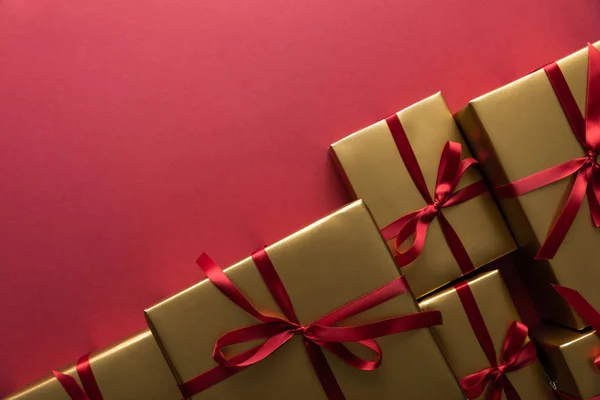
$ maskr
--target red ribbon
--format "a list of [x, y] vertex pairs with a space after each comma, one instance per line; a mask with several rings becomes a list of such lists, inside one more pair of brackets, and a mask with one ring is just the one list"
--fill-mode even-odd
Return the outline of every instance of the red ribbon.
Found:
[[[581, 318], [595, 330], [597, 335], [600, 335], [600, 313], [576, 290], [558, 285], [552, 284], [554, 288], [573, 309], [578, 313]], [[595, 357], [594, 362], [596, 368], [600, 369], [600, 354]]]
[[76, 364], [76, 370], [81, 381], [82, 386], [80, 386], [75, 378], [57, 371], [52, 371], [56, 378], [70, 397], [73, 400], [104, 400], [91, 368], [91, 365], [89, 360], [90, 354], [86, 354], [79, 359]]
[[507, 373], [521, 369], [531, 364], [537, 360], [537, 353], [532, 341], [525, 344], [528, 333], [527, 326], [517, 321], [513, 321], [507, 332], [500, 363], [498, 363], [493, 342], [478, 306], [468, 283], [464, 282], [454, 285], [474, 333], [492, 367], [461, 378], [460, 383], [469, 399], [477, 398], [482, 395], [489, 383], [488, 400], [500, 400], [504, 391], [508, 400], [520, 400], [520, 396], [506, 375]]
[[[260, 250], [251, 256], [271, 294], [286, 318], [263, 314], [255, 308], [215, 262], [206, 253], [200, 256], [198, 263], [212, 283], [229, 299], [261, 323], [230, 331], [217, 339], [212, 356], [219, 365], [183, 384], [181, 390], [185, 397], [190, 397], [240, 371], [263, 360], [280, 348], [295, 335], [302, 335], [307, 353], [321, 384], [329, 399], [338, 400], [346, 399], [322, 351], [324, 347], [352, 367], [366, 371], [378, 368], [382, 359], [382, 350], [374, 339], [383, 336], [442, 324], [440, 311], [428, 311], [396, 317], [358, 326], [337, 327], [333, 325], [342, 320], [367, 310], [409, 290], [405, 280], [401, 277], [349, 303], [335, 311], [306, 326], [300, 323], [295, 313], [289, 296], [281, 280], [265, 250]], [[266, 338], [264, 343], [234, 357], [227, 357], [223, 351], [226, 346]], [[355, 342], [373, 351], [378, 356], [373, 360], [365, 360], [354, 354], [342, 343]]]
[[[437, 217], [440, 222], [441, 229], [448, 245], [463, 274], [474, 270], [474, 265], [456, 232], [441, 212], [443, 208], [450, 207], [467, 201], [487, 191], [486, 185], [482, 179], [458, 191], [456, 189], [463, 175], [469, 167], [479, 164], [474, 158], [461, 159], [461, 144], [454, 142], [447, 142], [442, 151], [435, 188], [435, 198], [431, 197], [415, 155], [398, 116], [395, 114], [385, 119], [402, 159], [416, 187], [427, 205], [400, 218], [382, 229], [382, 234], [386, 240], [395, 238], [396, 260], [400, 268], [416, 260], [424, 248], [427, 231], [430, 224]], [[414, 234], [415, 236], [412, 246], [403, 251], [399, 250], [401, 244]]]
[[498, 188], [498, 195], [505, 197], [515, 197], [532, 191], [575, 174], [575, 180], [570, 193], [560, 214], [554, 223], [538, 253], [535, 259], [549, 259], [553, 258], [568, 232], [587, 193], [588, 202], [593, 222], [596, 227], [600, 227], [600, 168], [598, 164], [598, 157], [600, 153], [600, 52], [592, 44], [588, 43], [588, 73], [586, 111], [586, 118], [582, 115], [563, 75], [558, 65], [554, 63], [547, 65], [544, 69], [575, 135], [587, 153], [586, 155], [549, 168]]

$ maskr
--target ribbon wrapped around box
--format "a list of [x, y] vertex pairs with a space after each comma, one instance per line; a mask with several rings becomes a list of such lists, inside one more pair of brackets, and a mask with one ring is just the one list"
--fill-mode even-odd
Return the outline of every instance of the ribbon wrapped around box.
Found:
[[543, 360], [548, 374], [556, 388], [558, 397], [562, 400], [600, 400], [600, 335], [600, 313], [590, 305], [580, 293], [570, 288], [555, 286], [556, 290], [591, 327], [591, 328], [583, 332], [578, 332], [552, 325], [544, 325], [535, 332], [534, 337], [544, 354]]
[[141, 333], [107, 348], [81, 357], [76, 364], [57, 371], [53, 371], [53, 375], [27, 387], [10, 396], [5, 400], [181, 400], [181, 394], [165, 360], [150, 331], [147, 330]]
[[198, 260], [208, 279], [146, 310], [147, 319], [186, 397], [193, 399], [261, 398], [266, 399], [333, 399], [392, 398], [463, 399], [463, 394], [427, 327], [441, 323], [439, 312], [421, 314], [364, 203], [357, 201], [221, 272], [220, 268], [205, 254]]
[[513, 304], [509, 293], [498, 271], [493, 271], [467, 281], [461, 282], [452, 287], [426, 298], [419, 303], [422, 310], [440, 310], [444, 319], [444, 325], [432, 328], [440, 346], [453, 371], [459, 378], [462, 386], [469, 399], [474, 399], [486, 394], [486, 399], [495, 400], [532, 400], [553, 399], [553, 394], [542, 367], [537, 358], [536, 349], [528, 337], [528, 328], [519, 321], [519, 316]]
[[471, 101], [469, 105], [456, 116], [470, 145], [492, 184], [511, 228], [523, 252], [525, 279], [539, 301], [538, 306], [544, 318], [577, 329], [583, 329], [586, 325], [551, 288], [551, 282], [579, 290], [596, 307], [600, 307], [600, 292], [594, 287], [600, 276], [600, 270], [592, 260], [600, 260], [600, 202], [600, 168], [597, 163], [600, 150], [600, 53], [591, 43], [587, 48], [568, 56], [510, 84]]
[[406, 276], [414, 295], [418, 298], [514, 250], [516, 246], [497, 207], [480, 175], [456, 124], [442, 96], [438, 93], [351, 135], [333, 144], [329, 151], [353, 197], [363, 199], [373, 214], [375, 220], [394, 253], [397, 264]]

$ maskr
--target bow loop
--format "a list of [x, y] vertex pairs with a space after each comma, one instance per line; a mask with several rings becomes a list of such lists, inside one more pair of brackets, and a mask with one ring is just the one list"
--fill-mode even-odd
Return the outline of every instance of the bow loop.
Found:
[[[209, 280], [225, 295], [238, 306], [257, 319], [259, 323], [230, 331], [217, 339], [213, 351], [213, 359], [220, 365], [183, 384], [181, 389], [185, 396], [192, 396], [239, 371], [263, 360], [279, 349], [295, 336], [301, 336], [311, 363], [329, 400], [341, 400], [345, 398], [322, 351], [326, 349], [352, 367], [367, 371], [374, 370], [380, 366], [383, 355], [382, 350], [374, 339], [380, 337], [441, 324], [441, 314], [438, 310], [406, 315], [357, 326], [335, 326], [339, 321], [372, 308], [407, 291], [408, 287], [403, 276], [347, 304], [335, 311], [306, 326], [302, 325], [298, 320], [288, 294], [265, 249], [253, 253], [252, 258], [271, 294], [287, 319], [267, 315], [257, 310], [212, 259], [204, 253], [198, 260], [198, 264], [206, 273]], [[225, 356], [225, 347], [256, 340], [264, 340], [261, 344], [233, 357]], [[374, 359], [365, 359], [355, 354], [343, 344], [347, 342], [353, 342], [375, 353]]]

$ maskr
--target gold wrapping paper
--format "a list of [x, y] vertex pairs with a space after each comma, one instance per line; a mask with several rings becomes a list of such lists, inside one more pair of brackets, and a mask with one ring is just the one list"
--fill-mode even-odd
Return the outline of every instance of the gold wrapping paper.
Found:
[[[181, 394], [175, 381], [150, 331], [146, 330], [138, 335], [105, 349], [91, 354], [90, 364], [104, 400], [181, 400]], [[10, 396], [5, 400], [72, 400], [53, 375]], [[59, 371], [75, 378], [80, 383], [74, 364]]]
[[[452, 370], [459, 379], [491, 366], [473, 331], [461, 302], [455, 289], [449, 288], [425, 299], [418, 304], [422, 310], [441, 310], [444, 321], [444, 325], [432, 328], [440, 346]], [[500, 360], [507, 332], [512, 322], [519, 319], [518, 313], [514, 306], [509, 293], [498, 271], [492, 271], [470, 280], [469, 285], [482, 315], [495, 347], [496, 355]], [[532, 400], [553, 399], [552, 392], [540, 362], [538, 361], [517, 371], [509, 372], [507, 376], [518, 392], [522, 400]], [[501, 398], [506, 399], [504, 392]]]
[[600, 353], [600, 339], [592, 329], [584, 332], [579, 332], [553, 325], [545, 324], [538, 329], [533, 336], [542, 351], [542, 361], [545, 365], [547, 374], [559, 391], [583, 400], [600, 394], [600, 373], [593, 363], [594, 358]]
[[[351, 301], [397, 278], [399, 272], [364, 203], [357, 201], [266, 249], [289, 294], [301, 324], [307, 324]], [[464, 396], [434, 340], [430, 329], [422, 329], [377, 339], [385, 354], [380, 369], [368, 372], [355, 370], [324, 350], [328, 361], [347, 399], [382, 398], [463, 400]], [[183, 383], [216, 366], [212, 353], [216, 339], [229, 331], [256, 323], [256, 321], [219, 292], [207, 279], [145, 311], [147, 318], [179, 382]], [[196, 395], [192, 399], [327, 399], [307, 355], [301, 337], [294, 337], [283, 347], [267, 358]], [[281, 316], [281, 312], [266, 288], [251, 258], [247, 258], [224, 271], [259, 310]], [[342, 324], [361, 324], [399, 315], [417, 312], [418, 307], [409, 292], [346, 320]], [[239, 354], [243, 349], [232, 349], [232, 354]]]
[[[506, 184], [585, 154], [574, 134], [544, 71], [539, 70], [512, 83], [471, 101], [469, 105], [456, 116], [472, 149], [481, 163], [488, 178], [494, 186]], [[600, 309], [600, 292], [596, 287], [596, 282], [600, 281], [600, 270], [597, 266], [600, 259], [600, 229], [594, 228], [590, 215], [588, 203], [584, 200], [576, 219], [553, 260], [534, 262], [533, 257], [543, 242], [555, 218], [562, 208], [574, 179], [568, 178], [513, 199], [506, 199], [499, 201], [518, 244], [523, 250], [525, 278], [539, 301], [538, 307], [544, 318], [578, 329], [587, 326], [566, 304], [548, 283], [555, 283], [578, 290], [594, 306]], [[587, 84], [587, 48], [557, 61], [580, 108], [584, 112]]]
[[[426, 205], [406, 169], [384, 119], [333, 144], [330, 152], [350, 192], [357, 198], [363, 199], [371, 211], [378, 226], [382, 228], [401, 217]], [[438, 93], [415, 104], [397, 113], [413, 149], [429, 190], [433, 197], [437, 173], [443, 146], [449, 140], [463, 144], [463, 158], [470, 157], [470, 153], [448, 108], [442, 95]], [[446, 208], [442, 211], [457, 233], [476, 267], [486, 264], [514, 250], [516, 246], [491, 196], [486, 193], [462, 204]], [[460, 277], [462, 273], [449, 249], [436, 217], [429, 228], [425, 246], [418, 259], [402, 269], [410, 285], [414, 295], [418, 298]], [[482, 178], [476, 169], [470, 169], [462, 178], [459, 189]]]

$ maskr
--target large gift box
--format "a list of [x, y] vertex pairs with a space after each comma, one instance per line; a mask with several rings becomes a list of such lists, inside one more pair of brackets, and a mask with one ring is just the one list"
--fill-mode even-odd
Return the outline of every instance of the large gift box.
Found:
[[441, 323], [439, 312], [421, 314], [364, 203], [359, 200], [226, 269], [224, 273], [211, 258], [203, 254], [198, 262], [209, 278], [147, 310], [147, 319], [186, 396], [193, 399], [365, 399], [465, 399], [427, 326]]
[[397, 263], [407, 278], [414, 295], [418, 298], [469, 272], [514, 250], [516, 246], [476, 166], [442, 95], [438, 93], [351, 135], [333, 144], [329, 151], [353, 197], [363, 199], [371, 211], [378, 226], [394, 252]]
[[471, 101], [469, 105], [456, 116], [471, 147], [491, 182], [526, 262], [522, 266], [529, 285], [539, 302], [540, 311], [546, 319], [578, 329], [586, 325], [551, 288], [550, 282], [577, 289], [596, 307], [600, 307], [600, 291], [595, 287], [600, 278], [600, 229], [595, 228], [600, 224], [600, 169], [597, 162], [600, 148], [600, 54], [591, 44], [588, 49], [581, 50], [505, 86]]
[[493, 271], [455, 285], [418, 303], [423, 310], [441, 310], [445, 324], [432, 328], [440, 346], [453, 371], [459, 379], [469, 399], [478, 398], [486, 393], [494, 399], [505, 399], [540, 400], [553, 398], [552, 391], [541, 365], [538, 360], [535, 347], [528, 337], [528, 328], [520, 322], [518, 313], [514, 306], [509, 293], [499, 272]]
[[600, 330], [600, 313], [592, 307], [580, 293], [570, 288], [556, 286], [556, 289], [585, 321], [592, 327], [584, 332], [579, 332], [548, 324], [541, 326], [534, 335], [544, 355], [543, 360], [546, 370], [556, 389], [558, 397], [562, 400], [577, 400], [600, 399], [600, 338], [598, 334]]
[[80, 358], [77, 363], [59, 371], [54, 371], [54, 375], [30, 386], [7, 398], [7, 400], [166, 400], [181, 400], [181, 394], [167, 364], [149, 330], [147, 330], [141, 333], [107, 348], [87, 355]]

